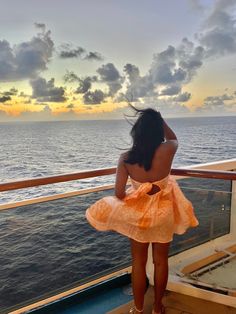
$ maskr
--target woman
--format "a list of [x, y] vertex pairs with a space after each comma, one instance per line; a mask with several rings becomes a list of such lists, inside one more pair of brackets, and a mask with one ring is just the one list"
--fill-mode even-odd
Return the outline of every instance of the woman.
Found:
[[[169, 246], [174, 233], [183, 234], [187, 228], [197, 226], [198, 222], [194, 214], [191, 203], [186, 199], [175, 181], [170, 175], [172, 162], [178, 146], [178, 142], [175, 134], [163, 119], [160, 113], [151, 108], [140, 110], [133, 108], [139, 116], [131, 130], [133, 144], [130, 150], [120, 156], [117, 168], [115, 188], [115, 197], [106, 197], [93, 204], [86, 212], [86, 216], [91, 225], [100, 230], [114, 230], [130, 238], [132, 261], [132, 284], [135, 306], [130, 312], [135, 313], [143, 313], [144, 296], [146, 289], [146, 263], [149, 243], [152, 243], [154, 270], [154, 282], [155, 300], [153, 314], [164, 314], [164, 308], [161, 303], [166, 288], [168, 277], [168, 256]], [[131, 180], [131, 187], [126, 192], [126, 184], [129, 176]]]

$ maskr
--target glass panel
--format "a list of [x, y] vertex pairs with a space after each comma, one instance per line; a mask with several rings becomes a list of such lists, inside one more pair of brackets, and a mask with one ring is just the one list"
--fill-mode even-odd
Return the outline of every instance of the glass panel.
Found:
[[84, 214], [88, 206], [103, 196], [113, 194], [113, 190], [108, 190], [79, 196], [24, 206], [0, 212], [0, 242], [1, 250], [0, 263], [1, 267], [0, 274], [0, 308], [3, 310], [20, 303], [25, 302], [30, 303], [35, 298], [41, 297], [46, 294], [52, 294], [58, 289], [67, 290], [72, 285], [90, 281], [92, 276], [100, 277], [106, 273], [110, 273], [116, 269], [130, 265], [129, 240], [125, 237], [113, 232], [99, 233], [88, 224]]
[[192, 203], [197, 217], [199, 221], [199, 226], [188, 230], [185, 235], [175, 235], [170, 252], [171, 256], [180, 252], [216, 238], [226, 234], [230, 232], [231, 199], [231, 193], [232, 185], [231, 181], [211, 179], [192, 178], [177, 180], [184, 194]]

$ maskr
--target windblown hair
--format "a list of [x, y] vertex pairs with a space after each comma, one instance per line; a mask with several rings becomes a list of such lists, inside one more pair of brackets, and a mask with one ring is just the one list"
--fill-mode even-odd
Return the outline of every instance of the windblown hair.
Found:
[[149, 108], [141, 110], [131, 106], [135, 111], [138, 118], [132, 128], [130, 132], [133, 142], [131, 149], [128, 151], [128, 155], [124, 162], [131, 164], [137, 164], [143, 167], [146, 171], [150, 170], [152, 162], [153, 157], [156, 150], [159, 146], [164, 140], [164, 135], [163, 120], [160, 113], [153, 109]]

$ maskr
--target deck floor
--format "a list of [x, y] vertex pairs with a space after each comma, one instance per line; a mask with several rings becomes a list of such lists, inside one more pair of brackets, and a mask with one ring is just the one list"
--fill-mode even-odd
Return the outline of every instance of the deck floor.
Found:
[[[166, 314], [236, 314], [236, 308], [229, 307], [224, 305], [196, 298], [173, 292], [168, 291], [165, 296], [163, 302], [165, 306], [166, 310]], [[154, 298], [154, 294], [153, 287], [150, 287], [147, 292], [145, 298], [145, 309], [144, 314], [151, 314], [152, 310], [152, 306]], [[106, 314], [129, 314], [129, 309], [133, 306], [133, 301], [126, 304]]]

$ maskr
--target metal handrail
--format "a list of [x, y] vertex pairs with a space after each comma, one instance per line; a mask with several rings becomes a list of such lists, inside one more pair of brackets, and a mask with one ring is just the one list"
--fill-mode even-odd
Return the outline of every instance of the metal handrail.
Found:
[[[70, 181], [82, 179], [102, 176], [114, 174], [116, 173], [116, 166], [111, 168], [97, 169], [88, 171], [84, 171], [75, 173], [61, 175], [39, 178], [26, 179], [17, 181], [9, 182], [0, 184], [0, 192], [13, 190], [26, 188], [39, 186], [44, 185]], [[171, 171], [171, 175], [204, 178], [218, 179], [231, 180], [236, 180], [236, 172], [231, 171], [227, 171], [207, 170], [173, 168]]]

